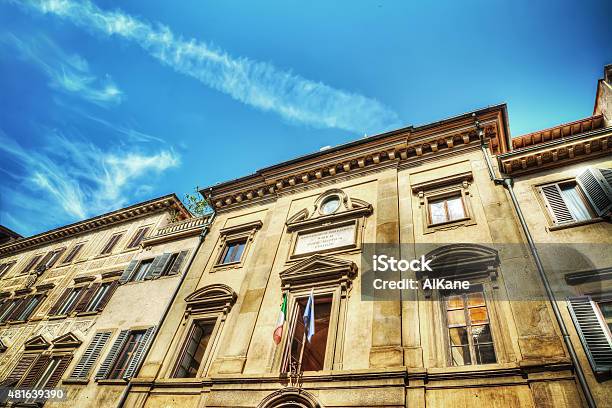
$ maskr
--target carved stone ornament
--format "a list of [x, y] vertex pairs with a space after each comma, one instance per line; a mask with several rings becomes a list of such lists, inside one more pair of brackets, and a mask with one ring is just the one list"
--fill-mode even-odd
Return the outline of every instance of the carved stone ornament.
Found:
[[286, 387], [271, 394], [264, 398], [258, 406], [258, 408], [323, 408], [323, 406], [317, 401], [313, 395], [302, 389], [293, 387]]
[[237, 298], [237, 295], [231, 287], [221, 284], [214, 284], [203, 287], [197, 290], [185, 298], [187, 305], [187, 312], [204, 310], [208, 312], [219, 311], [226, 313], [231, 309]]
[[354, 262], [330, 256], [316, 254], [279, 273], [283, 288], [328, 283], [339, 283], [349, 287], [351, 281], [357, 276], [357, 266]]

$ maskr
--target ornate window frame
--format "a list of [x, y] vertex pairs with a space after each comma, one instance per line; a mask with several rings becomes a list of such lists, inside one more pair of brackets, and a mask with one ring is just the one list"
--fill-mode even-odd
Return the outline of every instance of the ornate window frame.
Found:
[[186, 381], [195, 380], [191, 378], [184, 378], [174, 377], [184, 351], [185, 346], [194, 324], [201, 321], [215, 324], [212, 332], [195, 379], [204, 377], [210, 368], [217, 350], [221, 334], [228, 315], [237, 298], [237, 294], [229, 286], [221, 284], [212, 284], [199, 289], [185, 298], [187, 305], [181, 325], [175, 336], [175, 342], [172, 346], [173, 352], [169, 354], [169, 363], [162, 373], [160, 378]]
[[[327, 190], [319, 195], [311, 207], [304, 208], [289, 218], [286, 223], [287, 232], [291, 234], [289, 249], [286, 262], [298, 261], [316, 254], [336, 254], [349, 251], [360, 250], [366, 218], [373, 212], [373, 206], [365, 201], [351, 197], [341, 189], [335, 188]], [[295, 252], [299, 237], [305, 235], [350, 225], [354, 225], [354, 236], [353, 243], [330, 248], [297, 254]], [[321, 210], [322, 204], [334, 197], [339, 198], [340, 204], [336, 210], [328, 214], [324, 214]]]
[[[214, 259], [214, 263], [212, 267], [211, 272], [242, 267], [245, 263], [248, 256], [248, 253], [252, 245], [256, 232], [262, 227], [263, 223], [260, 220], [231, 227], [227, 227], [220, 230], [220, 235], [216, 247]], [[239, 261], [228, 263], [221, 263], [228, 245], [228, 244], [232, 243], [240, 241], [245, 241], [245, 245]]]
[[[445, 178], [416, 184], [412, 186], [412, 192], [418, 196], [422, 222], [423, 234], [429, 234], [438, 231], [453, 229], [464, 226], [477, 225], [471, 201], [472, 192], [471, 188], [473, 177], [471, 171]], [[458, 219], [435, 224], [431, 222], [429, 206], [430, 202], [458, 196], [461, 198], [464, 211], [465, 217]]]
[[272, 365], [273, 371], [281, 372], [285, 366], [290, 345], [290, 333], [293, 329], [291, 325], [292, 317], [297, 309], [297, 301], [309, 295], [312, 290], [315, 297], [322, 295], [332, 295], [332, 301], [331, 311], [324, 365], [324, 370], [342, 369], [343, 365], [344, 338], [346, 325], [347, 302], [353, 280], [357, 275], [357, 266], [354, 262], [325, 255], [316, 254], [296, 264], [280, 273], [283, 296], [287, 295], [287, 310], [286, 323], [283, 328], [281, 341], [276, 348]]

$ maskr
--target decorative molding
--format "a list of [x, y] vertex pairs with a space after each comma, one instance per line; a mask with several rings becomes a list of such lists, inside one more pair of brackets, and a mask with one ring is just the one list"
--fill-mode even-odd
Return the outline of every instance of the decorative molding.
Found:
[[47, 282], [36, 286], [35, 288], [37, 293], [47, 291], [53, 289], [56, 285], [56, 284], [51, 282]]
[[584, 283], [603, 281], [612, 279], [612, 267], [597, 269], [574, 272], [565, 274], [564, 278], [568, 285], [576, 285]]
[[96, 277], [94, 276], [96, 275], [82, 275], [80, 276], [76, 276], [73, 278], [74, 282], [74, 284], [78, 284], [83, 283], [94, 281]]
[[79, 347], [82, 342], [76, 335], [71, 332], [62, 335], [51, 341], [52, 346], [53, 345], [54, 349], [59, 348], [75, 348]]
[[239, 233], [247, 231], [255, 231], [261, 228], [263, 224], [260, 220], [255, 221], [230, 227], [227, 227], [220, 230], [220, 235], [230, 235]]
[[41, 335], [40, 334], [36, 336], [31, 338], [24, 343], [24, 346], [25, 350], [44, 350], [50, 347], [51, 343], [45, 339], [46, 338]]
[[473, 175], [471, 171], [467, 171], [459, 174], [448, 177], [433, 180], [412, 185], [412, 189], [413, 193], [430, 190], [441, 187], [454, 184], [460, 184], [466, 182], [471, 182], [473, 179]]
[[554, 127], [534, 132], [524, 135], [516, 137], [512, 139], [512, 146], [513, 150], [517, 150], [528, 147], [548, 142], [553, 140], [560, 139], [579, 134], [603, 128], [605, 125], [602, 115], [596, 115], [576, 121], [559, 125]]
[[185, 302], [187, 303], [187, 314], [197, 310], [216, 311], [223, 311], [227, 314], [237, 299], [237, 295], [231, 287], [223, 284], [212, 284], [199, 289], [194, 292], [185, 298]]
[[290, 407], [305, 408], [322, 408], [322, 406], [313, 395], [303, 389], [294, 387], [285, 387], [274, 392], [263, 399], [257, 407], [258, 408]]
[[358, 268], [354, 262], [330, 256], [315, 254], [291, 267], [280, 272], [281, 283], [284, 290], [296, 287], [307, 285], [327, 283], [339, 283], [348, 286], [352, 280], [356, 277]]
[[143, 239], [141, 244], [143, 248], [164, 243], [170, 241], [199, 235], [206, 226], [210, 225], [212, 214], [199, 217], [190, 218], [175, 222], [161, 227], [157, 230], [155, 235]]

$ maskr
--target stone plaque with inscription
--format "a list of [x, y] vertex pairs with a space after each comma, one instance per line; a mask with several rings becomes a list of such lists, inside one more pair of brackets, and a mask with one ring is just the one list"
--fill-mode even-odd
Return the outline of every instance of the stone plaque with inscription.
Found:
[[299, 234], [298, 235], [293, 255], [298, 255], [324, 251], [336, 248], [350, 246], [355, 244], [355, 232], [356, 224], [350, 224], [312, 232]]

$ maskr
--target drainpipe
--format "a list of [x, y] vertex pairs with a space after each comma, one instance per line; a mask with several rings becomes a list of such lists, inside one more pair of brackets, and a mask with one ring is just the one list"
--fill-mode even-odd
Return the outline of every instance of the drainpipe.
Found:
[[[212, 223], [217, 213], [213, 212], [207, 224], [203, 228], [199, 236], [199, 240], [195, 249], [191, 255], [183, 274], [182, 274], [170, 300], [165, 307], [163, 314], [159, 322], [158, 329], [154, 333], [149, 347], [142, 356], [134, 373], [137, 374], [140, 370], [145, 361], [149, 351], [150, 351], [163, 323], [169, 312], [171, 307], [174, 302], [192, 264], [209, 230], [209, 227]], [[132, 387], [131, 378], [126, 387], [122, 393], [117, 408], [123, 408]]]
[[495, 177], [495, 173], [487, 150], [488, 146], [485, 139], [483, 131], [478, 120], [475, 120], [475, 124], [480, 140], [480, 146], [486, 162], [490, 178], [496, 185], [503, 185], [507, 190], [510, 196], [512, 203], [520, 222], [522, 229], [527, 240], [530, 251], [534, 259], [538, 273], [544, 286], [548, 300], [551, 305], [565, 344], [569, 352], [572, 363], [581, 389], [590, 408], [597, 408], [597, 407], [585, 377], [584, 372], [580, 363], [556, 301], [536, 246], [534, 242], [513, 188], [514, 180], [510, 177], [499, 178]]

